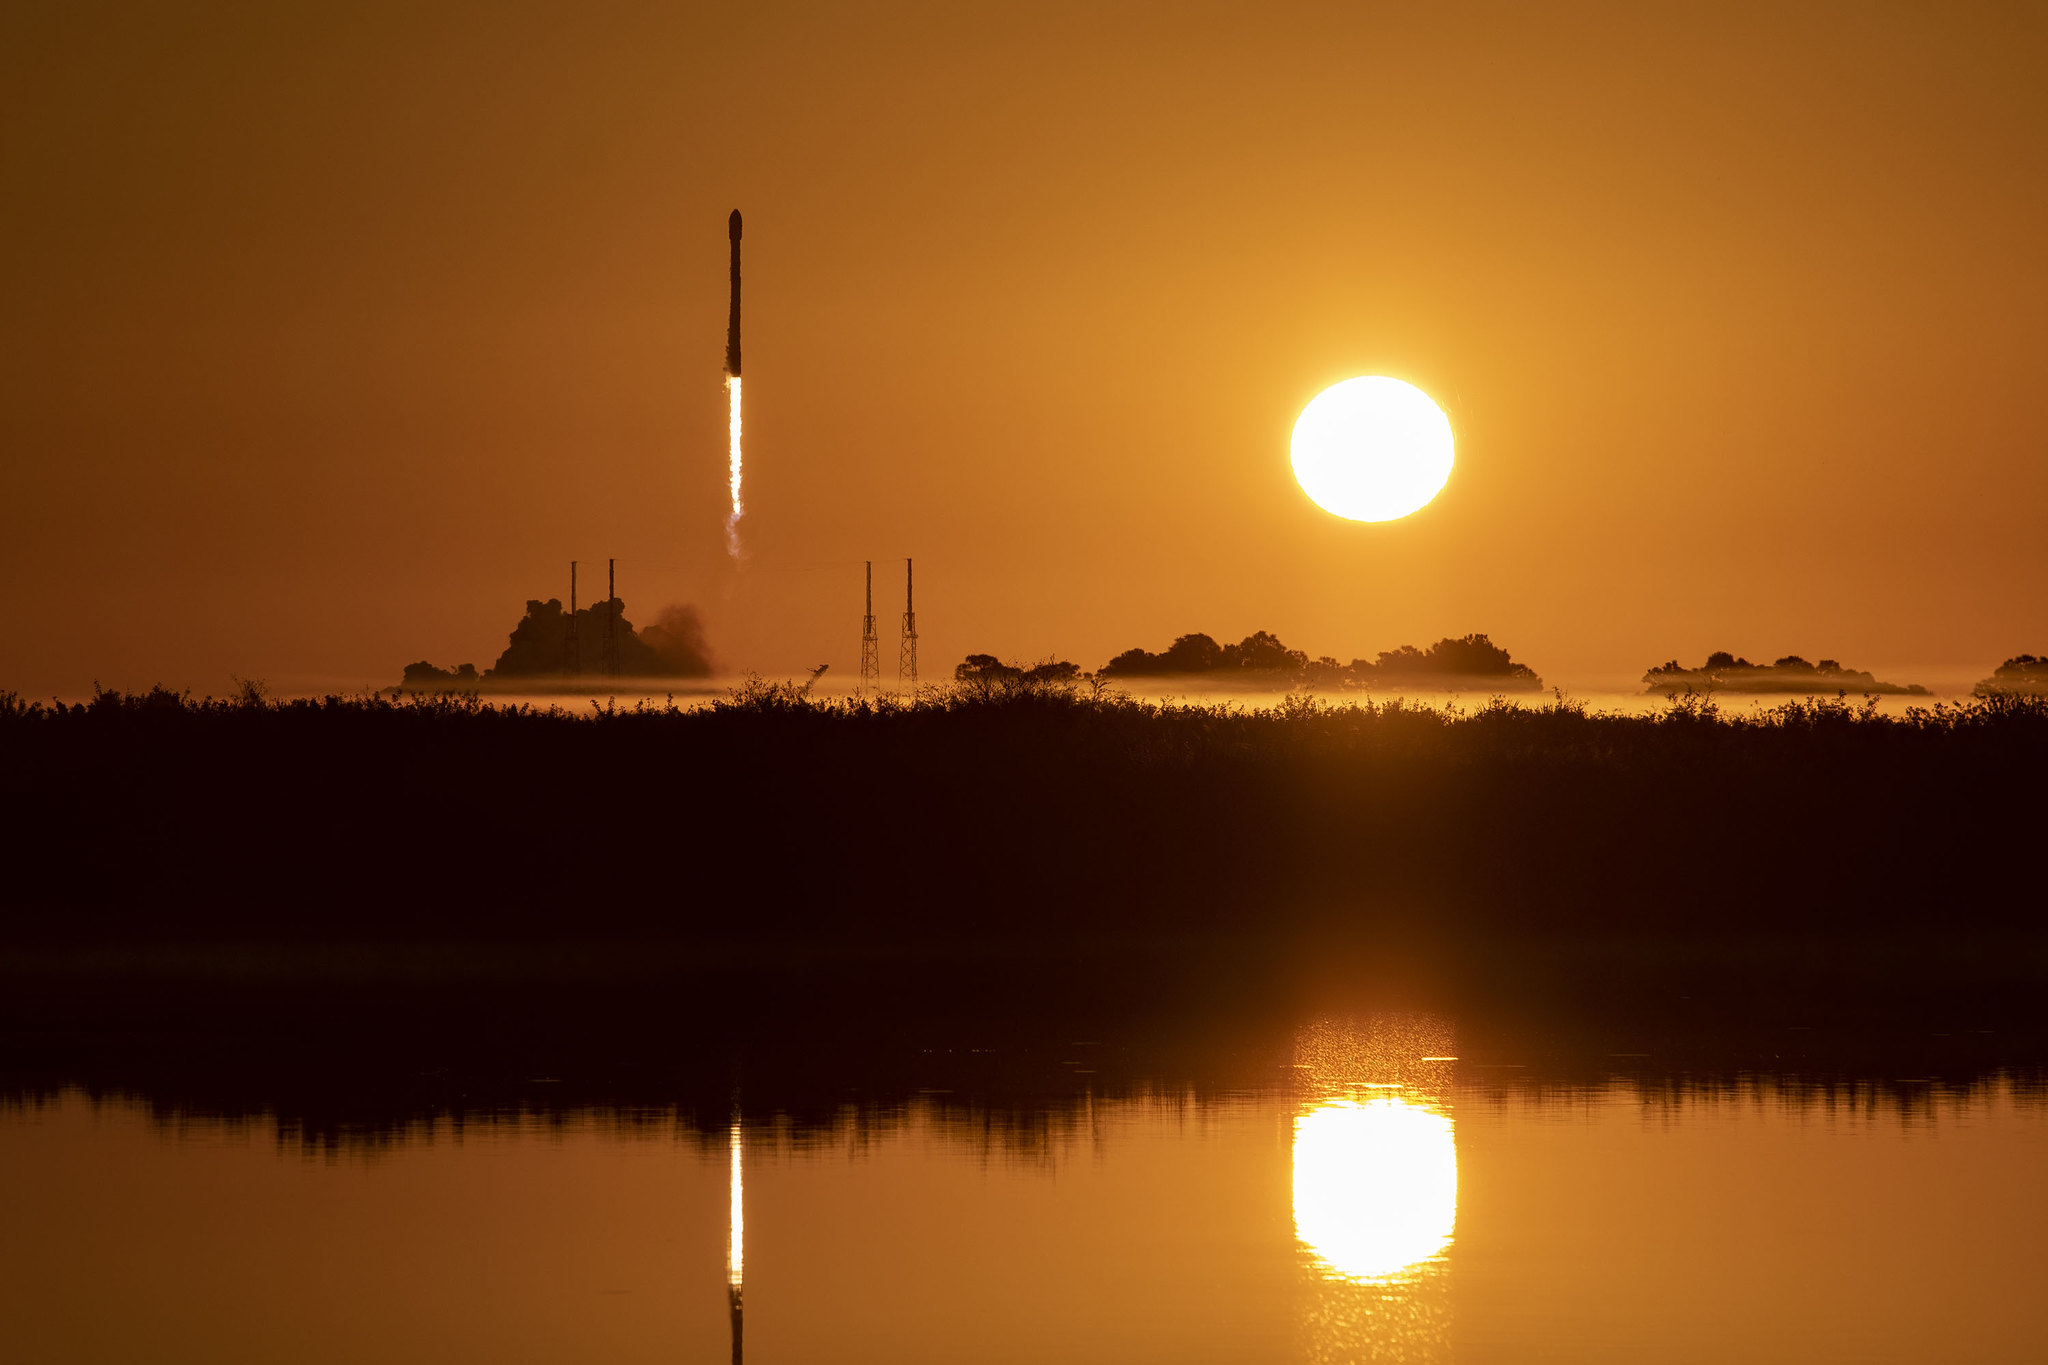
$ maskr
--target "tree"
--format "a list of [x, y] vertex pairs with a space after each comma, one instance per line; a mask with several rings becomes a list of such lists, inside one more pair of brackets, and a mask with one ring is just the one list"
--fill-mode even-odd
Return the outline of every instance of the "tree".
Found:
[[955, 682], [983, 697], [1070, 687], [1079, 675], [1079, 666], [1069, 661], [1047, 660], [1028, 668], [1004, 663], [993, 655], [973, 653], [954, 669]]
[[1253, 633], [1237, 644], [1225, 647], [1221, 654], [1223, 667], [1268, 672], [1295, 673], [1306, 667], [1308, 657], [1304, 651], [1288, 649], [1274, 634], [1262, 630]]
[[1222, 665], [1223, 650], [1213, 638], [1201, 633], [1180, 635], [1158, 659], [1158, 671], [1164, 673], [1200, 673], [1213, 671]]
[[1099, 677], [1125, 677], [1154, 676], [1164, 671], [1160, 666], [1161, 656], [1150, 653], [1140, 648], [1132, 648], [1113, 658], [1099, 670]]
[[970, 654], [954, 671], [955, 681], [985, 690], [1021, 679], [1023, 673], [1021, 669], [1004, 664], [992, 654]]

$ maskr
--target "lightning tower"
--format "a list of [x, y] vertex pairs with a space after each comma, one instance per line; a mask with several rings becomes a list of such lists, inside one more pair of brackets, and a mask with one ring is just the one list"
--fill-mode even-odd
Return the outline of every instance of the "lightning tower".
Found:
[[902, 632], [899, 650], [899, 690], [914, 695], [917, 685], [917, 634], [914, 607], [912, 559], [906, 558], [906, 607], [902, 617]]
[[872, 561], [866, 563], [866, 596], [862, 643], [860, 692], [863, 697], [873, 697], [879, 693], [879, 649], [872, 603]]

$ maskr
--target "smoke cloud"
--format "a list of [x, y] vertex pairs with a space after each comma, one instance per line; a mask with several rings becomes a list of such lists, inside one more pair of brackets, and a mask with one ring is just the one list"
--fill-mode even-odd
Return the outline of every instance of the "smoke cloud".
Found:
[[713, 662], [700, 615], [693, 605], [666, 606], [653, 622], [639, 632], [641, 639], [665, 667], [664, 676], [703, 677], [713, 674]]
[[626, 678], [700, 678], [712, 675], [713, 665], [701, 617], [693, 605], [666, 606], [651, 625], [637, 631], [625, 614], [624, 600], [615, 598], [568, 613], [558, 599], [527, 601], [525, 614], [511, 632], [505, 649], [493, 666], [479, 674], [472, 663], [444, 669], [424, 660], [405, 666], [403, 687], [425, 690], [458, 690], [518, 679], [561, 679], [608, 675]]

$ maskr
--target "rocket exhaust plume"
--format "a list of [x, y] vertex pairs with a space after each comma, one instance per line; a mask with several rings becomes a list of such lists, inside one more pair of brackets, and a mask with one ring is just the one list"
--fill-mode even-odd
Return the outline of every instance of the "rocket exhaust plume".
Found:
[[730, 305], [728, 337], [724, 367], [729, 398], [729, 478], [730, 510], [725, 524], [728, 554], [737, 560], [740, 554], [738, 525], [744, 514], [742, 491], [743, 464], [742, 447], [741, 314], [741, 251], [742, 217], [736, 208], [729, 217], [730, 261]]

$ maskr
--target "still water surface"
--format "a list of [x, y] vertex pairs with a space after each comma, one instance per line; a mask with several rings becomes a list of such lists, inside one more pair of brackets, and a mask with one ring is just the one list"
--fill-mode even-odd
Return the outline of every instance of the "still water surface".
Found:
[[1999, 1079], [1961, 1089], [1800, 1089], [1778, 1084], [1541, 1086], [1458, 1059], [1451, 1030], [1428, 1017], [1392, 1016], [1304, 1027], [1288, 1078], [1240, 1093], [1078, 1095], [1037, 1112], [993, 1111], [945, 1093], [818, 1127], [742, 1110], [736, 1127], [707, 1131], [670, 1113], [566, 1111], [425, 1122], [398, 1136], [327, 1148], [299, 1146], [270, 1122], [167, 1118], [134, 1101], [90, 1099], [76, 1090], [0, 1113], [0, 1358], [28, 1361], [723, 1361], [733, 1358], [734, 1304], [751, 1361], [2015, 1361], [2042, 1358], [2048, 1319], [2048, 1109], [2033, 1090]]

